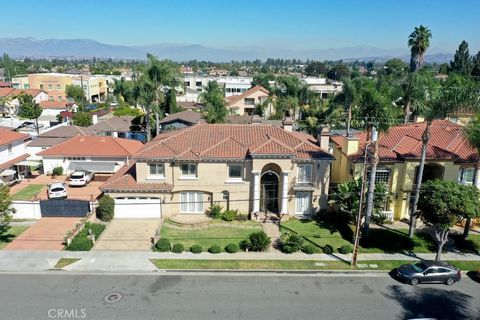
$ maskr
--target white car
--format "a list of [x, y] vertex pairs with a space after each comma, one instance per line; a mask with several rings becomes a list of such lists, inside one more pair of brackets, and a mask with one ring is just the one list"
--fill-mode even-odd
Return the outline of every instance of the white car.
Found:
[[48, 197], [49, 199], [58, 198], [67, 198], [67, 188], [65, 183], [61, 182], [55, 182], [48, 185]]
[[94, 179], [94, 173], [89, 171], [85, 171], [83, 170], [81, 171], [76, 171], [70, 176], [70, 180], [69, 185], [72, 186], [83, 186], [87, 185], [90, 181]]

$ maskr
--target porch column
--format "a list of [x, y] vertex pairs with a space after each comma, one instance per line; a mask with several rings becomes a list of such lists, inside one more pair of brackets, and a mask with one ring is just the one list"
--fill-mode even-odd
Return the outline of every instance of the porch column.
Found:
[[282, 182], [282, 194], [281, 209], [280, 214], [288, 214], [288, 174], [291, 172], [289, 171], [283, 171], [282, 173], [283, 177]]
[[260, 211], [260, 171], [252, 171], [253, 177], [254, 175], [253, 195], [253, 208], [252, 213], [256, 213]]

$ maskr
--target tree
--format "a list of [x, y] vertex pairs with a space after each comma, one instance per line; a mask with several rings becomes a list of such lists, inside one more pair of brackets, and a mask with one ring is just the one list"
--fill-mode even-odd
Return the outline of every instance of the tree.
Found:
[[90, 113], [86, 112], [78, 112], [73, 115], [73, 120], [72, 118], [74, 125], [76, 125], [82, 127], [87, 127], [91, 125], [92, 125], [92, 117]]
[[414, 72], [420, 69], [424, 62], [424, 55], [426, 51], [430, 45], [430, 39], [432, 35], [431, 31], [426, 26], [420, 25], [419, 27], [415, 27], [414, 31], [410, 35], [408, 41], [408, 45], [410, 48], [411, 52], [410, 67], [410, 71]]
[[434, 239], [437, 243], [437, 251], [435, 260], [440, 260], [443, 246], [447, 241], [450, 228], [466, 217], [475, 217], [480, 209], [480, 194], [477, 188], [473, 186], [465, 186], [453, 181], [432, 180], [423, 184], [418, 205], [420, 212], [420, 216], [424, 222], [433, 225], [435, 234]]
[[13, 64], [10, 58], [7, 53], [3, 53], [3, 66], [5, 70], [5, 81], [11, 81], [11, 78], [15, 75], [14, 68]]
[[339, 63], [334, 66], [328, 71], [327, 76], [330, 79], [338, 81], [343, 81], [350, 78], [351, 77], [350, 70], [347, 65], [343, 63]]
[[275, 79], [275, 75], [271, 73], [256, 73], [253, 77], [252, 82], [252, 86], [256, 86], [259, 85], [265, 88], [270, 91], [272, 91], [272, 89], [270, 86], [269, 81], [274, 81]]
[[172, 87], [168, 92], [166, 102], [166, 111], [167, 113], [172, 114], [180, 111], [180, 109], [177, 105], [176, 96], [176, 91], [174, 87]]
[[12, 206], [12, 200], [10, 194], [9, 195], [10, 190], [8, 186], [6, 185], [1, 185], [0, 188], [0, 225], [4, 225], [10, 221], [11, 217], [15, 212], [15, 210]]
[[480, 50], [472, 59], [472, 71], [471, 73], [472, 77], [478, 81], [480, 81]]
[[301, 118], [299, 122], [299, 126], [301, 130], [305, 131], [311, 135], [316, 137], [318, 129], [321, 124], [328, 124], [332, 127], [339, 124], [342, 117], [342, 109], [339, 105], [322, 99], [317, 97], [310, 100], [309, 103], [300, 107], [301, 114]]
[[120, 108], [116, 108], [113, 113], [115, 117], [116, 116], [132, 116], [136, 117], [142, 115], [142, 111], [137, 108], [128, 106], [121, 106]]
[[207, 112], [206, 119], [208, 123], [224, 123], [227, 112], [223, 90], [216, 81], [210, 81], [206, 87], [206, 91], [201, 94], [200, 99], [204, 104]]
[[322, 75], [327, 75], [325, 74], [329, 71], [326, 65], [322, 62], [318, 61], [312, 61], [305, 67], [304, 74], [308, 76], [313, 76], [318, 77]]
[[38, 119], [41, 115], [43, 111], [43, 110], [39, 105], [39, 104], [35, 102], [33, 97], [31, 95], [27, 94], [20, 94], [22, 95], [18, 96], [20, 106], [19, 107], [18, 117], [26, 118], [31, 120], [33, 119], [35, 120], [35, 124], [37, 135], [39, 132]]
[[470, 76], [472, 69], [472, 61], [469, 52], [468, 44], [466, 41], [462, 41], [459, 47], [454, 56], [454, 60], [450, 62], [450, 71], [461, 74], [465, 76]]
[[407, 64], [400, 59], [399, 58], [395, 58], [389, 60], [385, 62], [384, 68], [386, 75], [388, 75], [397, 78], [402, 78], [405, 76], [407, 69]]
[[80, 86], [76, 85], [67, 85], [65, 90], [67, 98], [72, 98], [78, 104], [85, 104], [83, 103], [87, 100], [86, 99], [83, 89]]

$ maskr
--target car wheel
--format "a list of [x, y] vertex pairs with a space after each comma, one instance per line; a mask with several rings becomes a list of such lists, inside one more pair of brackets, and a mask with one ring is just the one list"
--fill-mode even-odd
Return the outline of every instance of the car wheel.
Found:
[[450, 286], [454, 284], [455, 282], [456, 281], [452, 278], [448, 278], [445, 283]]
[[419, 279], [417, 278], [413, 278], [410, 280], [410, 284], [414, 286], [418, 285], [419, 283]]

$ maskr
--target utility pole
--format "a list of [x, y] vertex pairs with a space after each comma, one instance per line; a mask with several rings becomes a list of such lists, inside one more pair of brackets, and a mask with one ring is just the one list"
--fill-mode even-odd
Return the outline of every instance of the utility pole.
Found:
[[348, 112], [347, 116], [348, 114], [347, 123], [347, 130], [346, 135], [347, 133], [347, 138], [351, 136], [351, 122], [352, 108], [351, 103], [348, 107]]
[[374, 195], [376, 172], [378, 161], [378, 133], [375, 127], [372, 127], [371, 136], [370, 140], [374, 144], [374, 148], [373, 157], [370, 169], [369, 180], [367, 195], [367, 200], [365, 212], [365, 217], [364, 230], [365, 236], [368, 236], [369, 230], [369, 226], [373, 210]]

